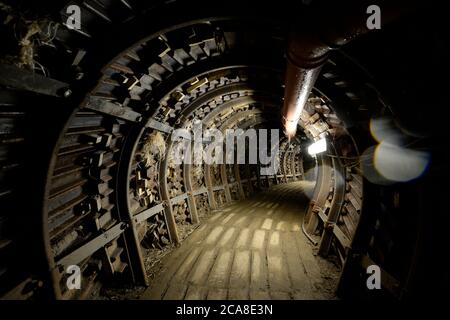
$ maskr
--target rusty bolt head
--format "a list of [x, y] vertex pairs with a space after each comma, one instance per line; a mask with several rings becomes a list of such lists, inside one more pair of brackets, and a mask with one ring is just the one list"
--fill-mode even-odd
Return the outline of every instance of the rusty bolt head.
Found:
[[67, 88], [63, 93], [63, 97], [66, 98], [70, 97], [72, 95], [72, 91], [71, 90]]

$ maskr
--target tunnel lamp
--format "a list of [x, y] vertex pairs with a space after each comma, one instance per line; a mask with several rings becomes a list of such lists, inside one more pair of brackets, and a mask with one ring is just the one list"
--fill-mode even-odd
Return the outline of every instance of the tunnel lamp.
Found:
[[327, 150], [327, 145], [326, 140], [325, 138], [321, 138], [321, 139], [315, 142], [308, 147], [308, 153], [311, 155], [315, 155], [319, 153], [321, 153]]

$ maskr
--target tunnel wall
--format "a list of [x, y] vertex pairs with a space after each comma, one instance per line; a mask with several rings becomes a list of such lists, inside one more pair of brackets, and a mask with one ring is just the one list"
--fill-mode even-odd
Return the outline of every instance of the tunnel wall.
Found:
[[[83, 58], [83, 50], [74, 48], [88, 35], [62, 29], [54, 37], [66, 46], [73, 45], [76, 64], [72, 66], [80, 88], [92, 87], [88, 96], [75, 92], [67, 104], [74, 104], [57, 118], [64, 125], [52, 137], [54, 146], [45, 177], [41, 181], [44, 194], [43, 199], [41, 227], [35, 243], [45, 243], [45, 248], [40, 248], [39, 255], [44, 262], [41, 270], [31, 270], [32, 278], [26, 278], [18, 285], [12, 281], [8, 297], [50, 296], [67, 299], [87, 297], [94, 288], [110, 280], [143, 285], [148, 284], [143, 255], [148, 250], [160, 250], [168, 246], [177, 244], [211, 211], [235, 200], [243, 199], [274, 184], [296, 181], [303, 176], [300, 149], [281, 140], [280, 170], [272, 176], [260, 176], [259, 167], [252, 165], [179, 165], [172, 162], [169, 151], [177, 145], [171, 139], [170, 128], [189, 128], [194, 118], [202, 120], [206, 126], [220, 129], [277, 127], [278, 111], [282, 90], [282, 75], [270, 67], [279, 57], [263, 62], [253, 61], [249, 64], [246, 55], [261, 49], [275, 51], [282, 48], [282, 44], [274, 34], [270, 43], [250, 49], [255, 43], [246, 43], [246, 37], [252, 38], [261, 36], [251, 30], [238, 36], [234, 31], [235, 23], [206, 21], [159, 32], [138, 42], [105, 65], [101, 71], [101, 79], [88, 83], [98, 75], [94, 72], [82, 75], [99, 62]], [[76, 264], [81, 268], [84, 291], [66, 290], [67, 268]], [[86, 7], [86, 16], [92, 15], [92, 7]], [[78, 98], [82, 107], [75, 107]], [[29, 285], [36, 280], [40, 285]]]
[[[264, 178], [258, 175], [258, 168], [250, 166], [174, 166], [160, 149], [168, 149], [170, 136], [166, 128], [188, 126], [193, 117], [207, 118], [210, 127], [278, 127], [282, 92], [286, 24], [271, 10], [254, 19], [254, 8], [230, 21], [224, 18], [228, 12], [234, 18], [233, 5], [207, 11], [208, 6], [199, 6], [189, 21], [175, 12], [193, 12], [192, 8], [178, 3], [152, 2], [144, 5], [136, 1], [113, 1], [104, 7], [87, 0], [82, 6], [82, 32], [61, 27], [50, 34], [41, 33], [42, 43], [50, 42], [54, 47], [34, 48], [45, 68], [31, 74], [45, 74], [32, 86], [24, 87], [25, 81], [16, 81], [14, 86], [2, 84], [0, 121], [2, 125], [0, 202], [2, 221], [0, 246], [2, 295], [23, 298], [83, 298], [97, 285], [113, 280], [128, 284], [146, 284], [145, 265], [141, 262], [144, 251], [167, 246], [179, 242], [191, 225], [200, 222], [210, 209], [250, 196], [255, 192], [272, 184], [288, 182], [305, 175], [301, 159], [305, 154], [286, 149], [286, 141], [282, 141], [281, 169], [276, 175]], [[412, 249], [396, 260], [391, 258], [401, 249], [391, 250], [391, 243], [403, 243], [393, 232], [401, 229], [393, 212], [397, 212], [399, 194], [406, 198], [415, 192], [406, 188], [375, 186], [364, 178], [355, 158], [373, 142], [368, 129], [369, 118], [390, 113], [367, 76], [347, 56], [336, 53], [324, 67], [301, 123], [309, 142], [324, 134], [335, 149], [318, 159], [331, 168], [318, 167], [320, 179], [307, 214], [306, 232], [321, 249], [321, 255], [337, 255], [344, 271], [341, 282], [342, 292], [351, 291], [353, 283], [364, 284], [364, 268], [369, 263], [379, 263], [388, 281], [382, 284], [396, 299], [408, 281], [401, 276], [408, 273]], [[82, 262], [84, 280], [91, 284], [83, 293], [72, 296], [65, 290], [66, 264]], [[50, 16], [55, 22], [67, 21], [67, 14], [62, 6]], [[26, 64], [8, 74], [8, 79], [16, 80], [20, 70], [29, 68]], [[36, 190], [31, 197], [23, 197], [25, 188]], [[418, 223], [412, 218], [403, 215], [413, 226]], [[212, 18], [218, 11], [224, 12], [222, 17]], [[43, 30], [49, 23], [43, 19]], [[17, 202], [22, 206], [17, 214]], [[388, 202], [388, 208], [379, 205]]]

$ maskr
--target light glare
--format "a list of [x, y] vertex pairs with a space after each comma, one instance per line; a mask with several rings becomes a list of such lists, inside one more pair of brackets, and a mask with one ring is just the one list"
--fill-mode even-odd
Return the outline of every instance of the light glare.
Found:
[[321, 153], [327, 150], [327, 145], [326, 140], [325, 138], [321, 138], [321, 139], [315, 142], [308, 147], [308, 153], [311, 155], [315, 155], [319, 153]]

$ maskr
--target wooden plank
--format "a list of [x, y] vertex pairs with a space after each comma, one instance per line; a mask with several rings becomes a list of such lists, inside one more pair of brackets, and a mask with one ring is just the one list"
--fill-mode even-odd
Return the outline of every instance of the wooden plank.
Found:
[[350, 202], [357, 211], [361, 210], [361, 205], [360, 201], [362, 200], [359, 200], [352, 195], [351, 193], [347, 193], [345, 197], [347, 201], [351, 201]]
[[351, 181], [348, 182], [348, 183], [351, 188], [351, 189], [357, 197], [361, 198], [362, 196], [362, 188], [360, 184], [353, 180]]
[[350, 240], [342, 231], [336, 224], [333, 229], [333, 233], [344, 248], [350, 248], [351, 242]]
[[360, 216], [359, 214], [350, 202], [347, 202], [344, 206], [345, 209], [348, 215], [352, 220], [355, 225], [357, 225], [359, 221]]
[[362, 178], [361, 176], [357, 174], [351, 173], [350, 175], [352, 179], [350, 180], [353, 180], [360, 184], [361, 186], [362, 184]]
[[134, 219], [136, 223], [140, 223], [146, 220], [160, 212], [164, 209], [164, 208], [163, 204], [159, 204], [151, 208], [145, 210], [141, 212], [134, 216]]
[[346, 226], [348, 230], [350, 235], [353, 235], [356, 229], [356, 223], [355, 225], [353, 221], [348, 215], [344, 215], [342, 216], [345, 226]]
[[133, 122], [141, 122], [141, 114], [132, 110], [131, 108], [124, 107], [118, 104], [102, 99], [96, 98], [91, 96], [88, 102], [85, 107], [86, 108], [105, 114], [118, 118]]
[[[157, 121], [153, 119], [149, 119], [146, 124], [146, 127], [148, 127], [164, 133], [168, 133], [170, 134], [174, 129], [174, 128], [168, 125]], [[184, 139], [186, 139], [185, 137]]]
[[322, 209], [319, 209], [319, 211], [317, 213], [318, 216], [322, 221], [323, 222], [327, 221], [328, 218], [327, 217]]
[[212, 189], [214, 191], [219, 191], [224, 189], [224, 186], [220, 185], [222, 186], [213, 186]]
[[32, 279], [29, 277], [27, 277], [16, 286], [1, 296], [1, 300], [23, 300], [29, 298], [34, 294], [33, 290], [27, 290], [27, 287], [32, 283]]
[[193, 193], [195, 197], [196, 196], [202, 194], [209, 192], [208, 191], [206, 187], [203, 187], [199, 189], [194, 191]]
[[40, 75], [24, 69], [19, 68], [13, 65], [0, 64], [0, 74], [2, 75], [0, 78], [0, 84], [6, 86], [13, 87], [20, 90], [24, 90], [46, 95], [60, 97], [66, 92], [69, 92], [69, 84], [53, 79]]
[[187, 193], [183, 193], [185, 194], [182, 194], [170, 199], [171, 204], [176, 204], [183, 201], [187, 199], [188, 196]]

